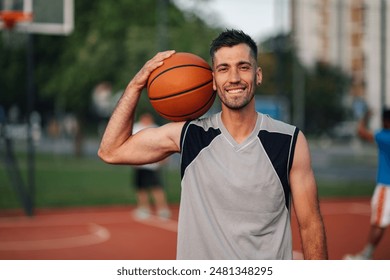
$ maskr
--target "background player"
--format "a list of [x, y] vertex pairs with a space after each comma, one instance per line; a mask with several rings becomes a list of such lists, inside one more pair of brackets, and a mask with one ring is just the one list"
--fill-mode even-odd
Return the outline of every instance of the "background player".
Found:
[[[163, 219], [167, 219], [172, 216], [167, 203], [160, 176], [159, 169], [162, 162], [148, 164], [134, 167], [134, 180], [137, 196], [137, 207], [134, 212], [135, 217], [139, 219], [145, 219], [150, 217], [151, 211], [150, 198], [149, 193], [155, 204], [157, 216]], [[136, 133], [144, 129], [155, 127], [157, 127], [154, 121], [153, 116], [149, 113], [142, 113], [138, 122], [134, 124], [133, 133]]]
[[372, 259], [375, 250], [383, 236], [386, 229], [390, 223], [390, 109], [384, 109], [382, 113], [382, 118], [383, 128], [375, 133], [372, 132], [367, 128], [370, 114], [368, 111], [358, 124], [358, 135], [363, 139], [372, 143], [376, 143], [378, 150], [378, 163], [377, 182], [371, 202], [371, 225], [367, 243], [361, 252], [355, 255], [346, 255], [344, 259]]

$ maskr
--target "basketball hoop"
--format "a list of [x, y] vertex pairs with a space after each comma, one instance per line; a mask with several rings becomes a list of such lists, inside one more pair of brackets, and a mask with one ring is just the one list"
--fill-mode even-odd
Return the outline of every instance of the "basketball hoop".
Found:
[[3, 22], [5, 28], [9, 30], [13, 29], [16, 24], [17, 23], [23, 21], [31, 21], [32, 19], [32, 14], [30, 13], [26, 13], [22, 11], [6, 10], [2, 10], [4, 11], [0, 11], [0, 18]]

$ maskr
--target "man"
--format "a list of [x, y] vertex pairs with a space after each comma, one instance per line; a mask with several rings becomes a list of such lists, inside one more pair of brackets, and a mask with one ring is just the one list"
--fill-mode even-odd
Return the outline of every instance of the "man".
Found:
[[390, 109], [384, 109], [382, 113], [382, 122], [383, 128], [374, 134], [374, 133], [369, 130], [367, 126], [369, 118], [369, 112], [359, 121], [358, 128], [358, 135], [364, 140], [377, 144], [378, 150], [378, 162], [377, 183], [371, 201], [371, 225], [367, 243], [361, 252], [355, 255], [346, 255], [343, 259], [356, 260], [365, 260], [373, 258], [373, 254], [383, 236], [386, 229], [390, 223]]
[[171, 56], [175, 51], [168, 51], [160, 53], [146, 63], [129, 84], [112, 115], [101, 143], [99, 155], [105, 162], [120, 164], [143, 164], [161, 160], [173, 153], [181, 153], [182, 192], [179, 218], [177, 252], [177, 259], [292, 259], [292, 241], [290, 223], [290, 202], [291, 196], [299, 225], [304, 257], [308, 259], [327, 259], [325, 232], [319, 208], [316, 185], [311, 166], [308, 145], [302, 132], [292, 126], [272, 119], [255, 111], [254, 89], [262, 82], [262, 71], [257, 65], [257, 47], [253, 40], [243, 32], [235, 30], [227, 30], [219, 35], [212, 43], [210, 51], [213, 71], [213, 85], [222, 103], [222, 111], [210, 117], [189, 122], [169, 123], [158, 128], [144, 130], [136, 134], [131, 134], [135, 109], [140, 95], [151, 72], [163, 64], [165, 59]]

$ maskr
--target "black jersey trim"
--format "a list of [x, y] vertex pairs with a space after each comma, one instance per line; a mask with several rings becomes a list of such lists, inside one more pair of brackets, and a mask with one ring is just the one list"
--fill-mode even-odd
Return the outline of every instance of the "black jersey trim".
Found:
[[291, 147], [292, 139], [292, 135], [285, 134], [278, 132], [270, 132], [265, 130], [261, 130], [258, 135], [259, 138], [274, 168], [281, 182], [284, 191], [286, 207], [290, 211], [290, 195], [291, 191], [289, 181], [289, 177], [290, 161], [292, 161], [292, 156], [291, 152], [295, 147]]
[[215, 137], [221, 134], [221, 131], [210, 127], [206, 132], [203, 127], [196, 125], [192, 123], [186, 123], [182, 130], [181, 141], [181, 178], [183, 178], [186, 169], [204, 148], [208, 147]]

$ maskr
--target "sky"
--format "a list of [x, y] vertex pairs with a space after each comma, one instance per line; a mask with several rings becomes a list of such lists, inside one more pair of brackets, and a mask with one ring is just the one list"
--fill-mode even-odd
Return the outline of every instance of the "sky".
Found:
[[287, 31], [289, 23], [288, 0], [210, 0], [206, 1], [194, 0], [173, 0], [178, 6], [195, 12], [211, 24], [217, 24], [222, 27], [240, 29], [249, 34], [254, 40], [259, 41], [279, 31]]

